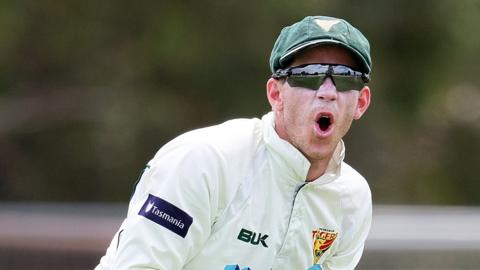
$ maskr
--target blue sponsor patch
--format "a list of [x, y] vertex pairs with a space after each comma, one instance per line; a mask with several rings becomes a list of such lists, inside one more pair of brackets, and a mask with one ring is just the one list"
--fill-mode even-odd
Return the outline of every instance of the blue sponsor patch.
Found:
[[164, 200], [153, 195], [149, 194], [149, 196], [140, 210], [138, 214], [145, 217], [150, 220], [166, 228], [180, 236], [184, 238], [187, 234], [190, 227], [193, 221], [192, 217], [182, 210], [174, 205]]

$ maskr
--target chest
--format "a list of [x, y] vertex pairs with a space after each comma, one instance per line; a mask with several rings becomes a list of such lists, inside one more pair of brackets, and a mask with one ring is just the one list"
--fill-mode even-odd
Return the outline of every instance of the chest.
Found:
[[270, 170], [264, 170], [245, 181], [239, 188], [233, 199], [212, 228], [212, 233], [201, 252], [187, 265], [184, 269], [198, 269], [206, 267], [210, 269], [223, 269], [227, 265], [237, 265], [241, 267], [249, 267], [253, 270], [262, 269], [307, 269], [315, 263], [319, 263], [335, 249], [336, 243], [340, 240], [341, 208], [338, 192], [332, 185], [315, 185], [280, 177]]

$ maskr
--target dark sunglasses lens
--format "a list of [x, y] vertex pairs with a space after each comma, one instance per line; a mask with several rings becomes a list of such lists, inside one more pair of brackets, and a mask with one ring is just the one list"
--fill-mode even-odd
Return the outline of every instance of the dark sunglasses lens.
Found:
[[334, 80], [337, 91], [339, 91], [360, 90], [364, 86], [364, 82], [360, 76], [351, 76], [333, 75], [333, 80]]
[[292, 87], [298, 87], [307, 88], [313, 90], [317, 90], [323, 82], [325, 77], [326, 76], [291, 76], [287, 78], [287, 80], [288, 84]]

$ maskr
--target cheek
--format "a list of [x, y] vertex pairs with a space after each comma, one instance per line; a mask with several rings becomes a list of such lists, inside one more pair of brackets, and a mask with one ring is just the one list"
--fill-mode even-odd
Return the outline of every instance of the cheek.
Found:
[[350, 126], [355, 117], [357, 109], [356, 110], [357, 105], [357, 101], [354, 95], [352, 95], [342, 100], [342, 106], [341, 104], [342, 110], [341, 108], [342, 113], [341, 122], [342, 128], [344, 131], [349, 129]]
[[295, 93], [295, 95], [289, 96], [284, 102], [283, 117], [286, 131], [289, 137], [295, 145], [294, 141], [298, 141], [299, 138], [305, 136], [303, 135], [306, 131], [305, 127], [307, 122], [306, 120], [308, 117], [308, 106], [305, 99], [299, 93]]
[[302, 96], [297, 94], [298, 95], [292, 95], [285, 99], [284, 104], [285, 117], [291, 122], [294, 122], [298, 124], [302, 123], [301, 119], [305, 119], [308, 110], [308, 106], [306, 101], [307, 99]]
[[356, 114], [357, 109], [356, 108], [356, 104], [357, 106], [356, 102], [352, 102], [352, 103], [348, 105], [347, 109], [347, 113], [346, 114], [350, 120], [353, 120]]
[[342, 104], [343, 110], [346, 116], [353, 118], [356, 113], [357, 109], [358, 101], [358, 94], [359, 93], [351, 91], [353, 92], [346, 93], [346, 95], [342, 96]]

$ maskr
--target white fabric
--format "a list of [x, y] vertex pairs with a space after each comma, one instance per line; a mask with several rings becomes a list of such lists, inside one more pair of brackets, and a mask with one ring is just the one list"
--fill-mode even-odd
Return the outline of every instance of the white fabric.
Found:
[[[371, 221], [371, 194], [367, 183], [363, 177], [343, 161], [344, 153], [344, 143], [340, 142], [325, 174], [312, 182], [305, 182], [310, 163], [298, 150], [278, 136], [273, 127], [273, 114], [269, 113], [261, 119], [242, 119], [232, 120], [219, 125], [185, 133], [162, 147], [148, 165], [129, 204], [128, 215], [115, 236], [96, 270], [150, 269], [173, 270], [179, 269], [190, 270], [196, 269], [223, 270], [226, 265], [239, 265], [241, 269], [248, 266], [253, 270], [308, 269], [314, 265], [314, 251], [313, 231], [327, 231], [338, 235], [333, 243], [317, 262], [326, 270], [354, 269], [361, 256]], [[169, 202], [187, 213], [194, 219], [185, 238], [158, 224], [138, 214], [149, 194]], [[239, 239], [242, 229], [255, 233], [252, 241], [246, 242]]]

